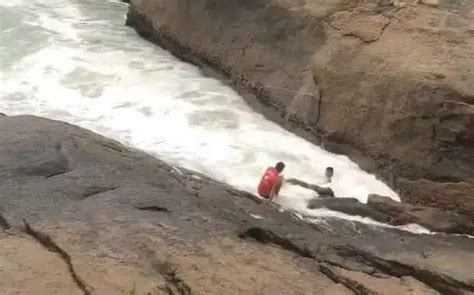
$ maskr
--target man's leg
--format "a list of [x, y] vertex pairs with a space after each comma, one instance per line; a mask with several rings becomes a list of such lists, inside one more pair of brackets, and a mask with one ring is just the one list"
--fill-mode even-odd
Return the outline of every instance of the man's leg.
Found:
[[277, 196], [278, 196], [280, 190], [283, 183], [283, 181], [282, 177], [279, 177], [277, 181], [272, 189], [269, 200], [271, 201]]
[[259, 193], [259, 196], [265, 199], [269, 199], [269, 196], [266, 196]]
[[275, 195], [278, 195], [283, 183], [283, 181], [282, 177], [279, 177], [279, 178], [276, 184], [275, 185]]

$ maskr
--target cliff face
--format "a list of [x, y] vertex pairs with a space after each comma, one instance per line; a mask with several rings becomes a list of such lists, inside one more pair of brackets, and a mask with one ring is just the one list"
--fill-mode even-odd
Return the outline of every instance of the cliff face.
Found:
[[255, 0], [251, 1], [235, 0], [222, 1], [208, 0], [133, 0], [127, 20], [140, 33], [185, 59], [203, 62], [222, 72], [239, 87], [253, 92], [262, 103], [280, 113], [289, 121], [311, 132], [330, 146], [332, 142], [348, 146], [372, 159], [383, 176], [400, 191], [402, 199], [409, 202], [474, 213], [474, 31], [474, 3], [468, 0], [451, 1], [381, 0]]

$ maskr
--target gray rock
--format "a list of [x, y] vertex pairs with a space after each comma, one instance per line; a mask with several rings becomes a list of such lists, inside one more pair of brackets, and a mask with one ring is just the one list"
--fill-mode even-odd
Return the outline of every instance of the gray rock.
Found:
[[[278, 212], [277, 206], [181, 167], [179, 174], [169, 165], [146, 154], [126, 147], [116, 142], [69, 124], [28, 116], [0, 119], [0, 244], [2, 256], [10, 262], [0, 267], [0, 293], [16, 292], [21, 293], [49, 294], [56, 290], [64, 294], [118, 294], [136, 287], [136, 293], [194, 294], [261, 293], [306, 293], [310, 290], [319, 293], [382, 292], [379, 281], [383, 275], [394, 293], [404, 294], [425, 290], [451, 294], [474, 291], [470, 270], [474, 259], [474, 241], [460, 237], [413, 235], [409, 233], [335, 219], [326, 219], [320, 223], [310, 224], [298, 219], [292, 213]], [[409, 286], [399, 278], [413, 277], [413, 283]], [[30, 271], [43, 274], [32, 276]]]
[[436, 208], [397, 202], [386, 197], [375, 195], [369, 195], [367, 206], [372, 210], [379, 212], [390, 217], [384, 221], [394, 225], [402, 225], [414, 223], [419, 224], [433, 231], [439, 232], [465, 234], [474, 235], [474, 216], [462, 214], [448, 210], [443, 210]]
[[316, 198], [309, 201], [308, 208], [312, 209], [325, 208], [336, 211], [352, 215], [364, 217], [369, 217], [377, 221], [386, 223], [390, 223], [391, 219], [390, 215], [383, 213], [364, 204], [360, 202], [354, 198], [340, 198], [322, 199]]
[[462, 234], [474, 234], [474, 217], [458, 213], [425, 206], [419, 206], [398, 202], [386, 197], [375, 195], [369, 195], [367, 204], [360, 203], [357, 199], [349, 198], [337, 198], [325, 199], [317, 198], [313, 199], [308, 202], [308, 208], [311, 209], [325, 208], [351, 215], [364, 217], [368, 217], [374, 220], [396, 226], [411, 224], [418, 224], [434, 232]]

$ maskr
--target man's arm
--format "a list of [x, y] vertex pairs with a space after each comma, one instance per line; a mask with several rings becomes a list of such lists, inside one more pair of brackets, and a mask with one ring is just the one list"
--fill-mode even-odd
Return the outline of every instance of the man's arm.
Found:
[[334, 193], [331, 188], [327, 188], [312, 184], [309, 184], [300, 180], [296, 179], [289, 179], [285, 182], [303, 187], [304, 188], [312, 190], [319, 194], [321, 196], [323, 196], [334, 197]]
[[272, 189], [270, 193], [269, 200], [272, 201], [277, 196], [278, 196], [280, 189], [283, 183], [283, 178], [280, 176], [275, 184]]
[[305, 188], [310, 189], [310, 184], [307, 183], [297, 179], [289, 179], [285, 181], [291, 184], [300, 186]]

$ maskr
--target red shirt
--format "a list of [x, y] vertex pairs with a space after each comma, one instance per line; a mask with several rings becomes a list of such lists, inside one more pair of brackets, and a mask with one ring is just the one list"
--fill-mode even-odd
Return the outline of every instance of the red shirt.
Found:
[[279, 177], [279, 173], [278, 172], [274, 167], [269, 167], [266, 171], [264, 175], [263, 175], [258, 187], [258, 193], [263, 197], [269, 198], [272, 190], [274, 186], [277, 182]]

